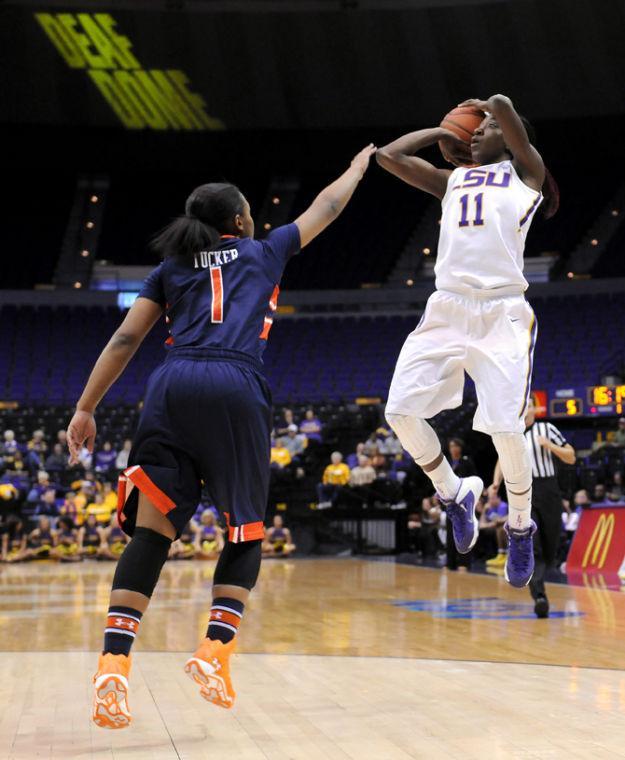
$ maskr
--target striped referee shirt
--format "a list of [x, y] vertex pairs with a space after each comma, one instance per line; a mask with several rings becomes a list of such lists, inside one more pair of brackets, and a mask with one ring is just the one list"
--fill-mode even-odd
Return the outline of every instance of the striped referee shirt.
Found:
[[538, 440], [541, 436], [546, 438], [553, 443], [559, 446], [565, 446], [567, 441], [556, 427], [552, 424], [548, 422], [536, 421], [527, 429], [524, 435], [529, 448], [532, 465], [532, 473], [534, 478], [555, 477], [555, 468], [553, 455], [551, 451], [541, 446]]

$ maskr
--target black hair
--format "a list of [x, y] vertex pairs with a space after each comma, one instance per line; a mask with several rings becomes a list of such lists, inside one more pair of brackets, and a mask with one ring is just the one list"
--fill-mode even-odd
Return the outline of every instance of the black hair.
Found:
[[201, 251], [213, 249], [219, 242], [221, 234], [234, 232], [233, 221], [235, 215], [243, 213], [244, 199], [242, 193], [235, 185], [228, 183], [208, 183], [195, 188], [186, 200], [185, 207], [185, 214], [176, 218], [152, 239], [150, 247], [163, 258], [172, 257], [188, 258]]
[[64, 526], [69, 530], [73, 530], [75, 526], [72, 518], [67, 515], [63, 515], [58, 519], [58, 524]]
[[14, 537], [17, 532], [19, 526], [21, 526], [23, 532], [24, 524], [22, 518], [15, 514], [10, 514], [7, 518], [5, 525], [8, 534], [11, 539]]
[[[539, 211], [545, 219], [549, 219], [554, 216], [559, 207], [560, 195], [558, 186], [555, 180], [547, 168], [545, 166], [545, 178], [541, 189], [544, 199], [539, 207]], [[536, 147], [536, 133], [535, 129], [528, 119], [522, 115], [519, 116], [525, 128], [530, 144]], [[512, 155], [510, 151], [506, 149], [508, 153]]]
[[464, 449], [464, 442], [461, 438], [457, 437], [453, 437], [448, 440], [448, 446], [454, 444], [458, 446], [463, 449]]

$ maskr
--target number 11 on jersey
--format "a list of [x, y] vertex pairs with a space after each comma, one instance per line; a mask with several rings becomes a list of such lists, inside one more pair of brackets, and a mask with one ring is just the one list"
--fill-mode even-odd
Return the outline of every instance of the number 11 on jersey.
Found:
[[466, 227], [471, 224], [474, 226], [484, 226], [484, 220], [482, 215], [483, 193], [479, 193], [474, 197], [475, 211], [475, 217], [471, 223], [468, 218], [469, 215], [470, 195], [468, 194], [463, 195], [460, 199], [461, 209], [461, 215], [459, 225], [459, 227]]
[[222, 267], [211, 267], [210, 270], [212, 294], [211, 319], [212, 323], [223, 323], [223, 286]]

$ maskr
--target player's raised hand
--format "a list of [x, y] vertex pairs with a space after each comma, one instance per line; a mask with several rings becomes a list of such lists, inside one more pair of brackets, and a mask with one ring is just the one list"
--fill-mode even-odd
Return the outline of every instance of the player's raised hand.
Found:
[[457, 106], [460, 107], [473, 107], [484, 112], [490, 112], [491, 108], [488, 102], [484, 100], [473, 98], [464, 101]]
[[68, 427], [67, 432], [68, 446], [70, 454], [69, 465], [79, 464], [79, 455], [83, 445], [86, 445], [89, 452], [93, 454], [95, 436], [97, 431], [95, 419], [93, 415], [85, 411], [76, 411]]
[[444, 128], [440, 128], [441, 136], [439, 140], [439, 145], [444, 158], [454, 166], [462, 166], [474, 164], [473, 163], [470, 145], [453, 132]]
[[360, 171], [362, 177], [369, 166], [370, 159], [377, 149], [373, 143], [371, 143], [364, 148], [352, 159], [351, 164], [352, 167]]

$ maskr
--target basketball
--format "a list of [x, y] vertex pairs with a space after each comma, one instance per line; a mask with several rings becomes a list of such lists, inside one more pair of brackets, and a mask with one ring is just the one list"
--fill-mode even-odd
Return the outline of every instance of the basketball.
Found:
[[484, 119], [484, 113], [481, 111], [471, 106], [463, 106], [461, 107], [456, 107], [446, 114], [440, 124], [441, 127], [451, 131], [467, 143], [470, 143], [474, 131]]
[[[460, 106], [453, 109], [445, 115], [440, 124], [440, 126], [452, 132], [469, 145], [474, 131], [479, 125], [484, 117], [484, 113], [478, 109], [472, 106]], [[442, 142], [439, 142], [439, 147], [445, 160], [455, 166], [462, 166], [469, 165], [466, 161], [450, 152]]]

